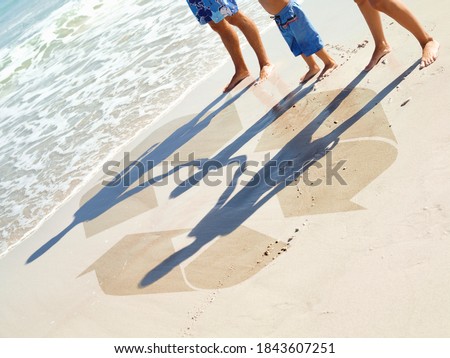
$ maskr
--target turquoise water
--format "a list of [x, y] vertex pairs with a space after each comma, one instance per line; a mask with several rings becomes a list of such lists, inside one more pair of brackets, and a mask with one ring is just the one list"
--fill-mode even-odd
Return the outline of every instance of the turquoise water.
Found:
[[44, 1], [34, 0], [2, 0], [0, 3], [0, 47], [13, 46], [20, 38], [26, 34], [29, 34], [30, 29], [37, 25], [53, 11], [60, 7], [70, 0], [48, 0]]
[[[72, 194], [78, 191], [91, 176], [102, 168], [102, 164], [118, 151], [120, 146], [129, 141], [171, 107], [176, 100], [189, 92], [190, 87], [229, 58], [217, 35], [198, 24], [184, 1], [162, 0], [25, 0], [1, 0], [0, 6], [0, 256], [25, 238]], [[262, 31], [272, 22], [256, 0], [240, 0], [240, 8], [251, 15]]]

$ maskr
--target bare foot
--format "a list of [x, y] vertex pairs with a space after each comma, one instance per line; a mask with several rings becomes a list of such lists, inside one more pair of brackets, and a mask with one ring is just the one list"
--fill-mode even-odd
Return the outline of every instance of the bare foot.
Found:
[[368, 72], [374, 68], [380, 61], [386, 55], [391, 52], [391, 47], [388, 45], [386, 45], [380, 48], [375, 48], [374, 52], [370, 61], [368, 65], [366, 66], [365, 71]]
[[250, 76], [250, 73], [247, 71], [243, 71], [245, 72], [235, 73], [230, 82], [225, 88], [223, 92], [225, 92], [223, 93], [229, 92], [238, 85], [241, 81]]
[[261, 68], [259, 78], [255, 84], [256, 85], [266, 80], [270, 75], [275, 67], [275, 66], [269, 63], [268, 63]]
[[320, 71], [320, 67], [316, 66], [312, 67], [310, 67], [308, 72], [300, 79], [300, 84], [303, 84], [307, 82], [311, 79]]
[[318, 81], [320, 81], [329, 76], [338, 66], [336, 63], [336, 62], [333, 61], [329, 63], [325, 65], [325, 66], [318, 78]]
[[435, 62], [438, 56], [439, 49], [440, 45], [437, 41], [433, 40], [431, 40], [424, 46], [423, 51], [421, 63], [419, 69], [422, 69], [430, 65]]

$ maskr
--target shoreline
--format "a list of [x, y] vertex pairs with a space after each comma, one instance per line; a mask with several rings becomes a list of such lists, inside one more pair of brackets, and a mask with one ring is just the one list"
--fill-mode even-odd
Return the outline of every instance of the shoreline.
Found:
[[[102, 164], [112, 160], [118, 156], [122, 152], [124, 148], [132, 146], [137, 137], [138, 139], [141, 132], [145, 132], [146, 128], [153, 128], [156, 122], [162, 118], [168, 113], [182, 100], [192, 92], [194, 88], [204, 81], [209, 77], [213, 76], [224, 67], [228, 59], [224, 58], [218, 65], [209, 72], [204, 75], [196, 82], [188, 86], [186, 90], [174, 101], [165, 109], [155, 116], [152, 121], [138, 131], [131, 137], [126, 140], [111, 153], [105, 155], [103, 159], [97, 163], [98, 165], [94, 167], [91, 171], [83, 180], [76, 184], [75, 183], [76, 188], [71, 190], [71, 192], [59, 203], [50, 210], [45, 216], [38, 220], [36, 220], [36, 224], [12, 244], [6, 242], [4, 245], [6, 249], [0, 253], [0, 259], [9, 253], [35, 233], [50, 217], [76, 195], [94, 178]], [[64, 13], [68, 4], [65, 4], [62, 8], [52, 11], [51, 16], [60, 15], [60, 13]], [[270, 29], [270, 26], [260, 33], [262, 34]], [[243, 48], [247, 48], [248, 44], [244, 42], [243, 44]]]

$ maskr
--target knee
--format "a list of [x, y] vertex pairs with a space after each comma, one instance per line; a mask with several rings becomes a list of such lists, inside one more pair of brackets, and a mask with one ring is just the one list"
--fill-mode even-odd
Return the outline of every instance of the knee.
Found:
[[363, 5], [367, 0], [354, 0], [355, 3], [359, 6]]
[[223, 20], [218, 23], [213, 22], [215, 21], [210, 21], [208, 24], [212, 30], [219, 34], [221, 34], [227, 31], [229, 26], [226, 22], [226, 21]]
[[247, 16], [242, 13], [239, 11], [234, 14], [230, 16], [226, 17], [226, 21], [230, 24], [234, 26], [239, 27], [246, 23], [248, 20]]
[[386, 0], [368, 0], [371, 6], [375, 9], [379, 11], [383, 11], [383, 8], [384, 10], [386, 4]]

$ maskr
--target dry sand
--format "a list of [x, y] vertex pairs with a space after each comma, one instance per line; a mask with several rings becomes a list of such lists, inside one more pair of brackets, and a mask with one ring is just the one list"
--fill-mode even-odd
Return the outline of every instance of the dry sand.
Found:
[[[328, 49], [341, 65], [327, 80], [298, 87], [298, 79], [306, 69], [301, 60], [293, 58], [274, 27], [262, 36], [277, 69], [268, 81], [255, 87], [249, 78], [228, 95], [219, 95], [232, 70], [229, 63], [199, 85], [165, 116], [142, 134], [128, 149], [132, 159], [179, 160], [210, 158], [227, 163], [244, 158], [250, 163], [262, 163], [268, 154], [279, 161], [293, 161], [281, 174], [272, 172], [278, 185], [273, 187], [262, 185], [230, 188], [223, 182], [219, 185], [199, 184], [184, 191], [174, 183], [174, 175], [169, 175], [167, 184], [139, 187], [135, 181], [125, 192], [100, 185], [105, 176], [100, 169], [97, 177], [23, 243], [0, 260], [0, 337], [450, 337], [450, 173], [449, 68], [449, 6], [447, 0], [435, 0], [432, 6], [420, 1], [407, 2], [442, 45], [439, 62], [420, 72], [417, 67], [420, 49], [412, 36], [388, 19], [383, 22], [394, 51], [369, 74], [360, 73], [371, 56], [372, 40], [354, 3], [326, 1], [327, 12], [304, 4], [328, 44]], [[282, 183], [308, 161], [303, 174], [285, 188]], [[326, 184], [327, 173], [334, 166], [346, 184], [335, 179]], [[262, 167], [250, 167], [237, 181], [247, 180]], [[244, 51], [253, 72], [258, 68], [251, 50]], [[181, 178], [188, 178], [189, 167], [179, 170]], [[160, 165], [153, 173], [165, 173]], [[123, 160], [123, 150], [116, 158]]]

